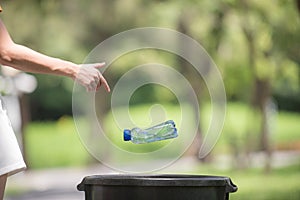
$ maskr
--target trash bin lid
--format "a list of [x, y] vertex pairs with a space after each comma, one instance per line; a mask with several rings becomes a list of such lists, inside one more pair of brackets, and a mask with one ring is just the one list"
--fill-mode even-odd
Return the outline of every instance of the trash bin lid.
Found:
[[218, 176], [200, 175], [181, 175], [177, 174], [149, 175], [128, 175], [112, 174], [107, 175], [99, 175], [89, 176], [85, 177], [82, 181], [78, 186], [78, 190], [83, 191], [86, 185], [90, 185], [113, 186], [176, 186], [185, 187], [200, 186], [198, 187], [205, 186], [205, 187], [210, 186], [214, 187], [221, 186], [226, 187], [226, 192], [233, 192], [237, 191], [237, 186], [233, 184], [229, 177]]

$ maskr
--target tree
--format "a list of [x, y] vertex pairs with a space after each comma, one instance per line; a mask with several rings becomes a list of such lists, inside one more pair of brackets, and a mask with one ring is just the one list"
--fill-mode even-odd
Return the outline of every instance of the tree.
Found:
[[[252, 137], [254, 129], [249, 129], [247, 135], [247, 152], [255, 150], [263, 150], [266, 154], [266, 163], [265, 168], [267, 172], [270, 170], [270, 158], [272, 151], [270, 137], [268, 108], [270, 108], [270, 102], [273, 88], [275, 83], [277, 82], [276, 77], [284, 75], [278, 72], [282, 72], [288, 66], [280, 66], [277, 58], [292, 60], [296, 61], [299, 57], [299, 48], [297, 44], [299, 43], [299, 37], [296, 31], [295, 26], [289, 19], [295, 19], [295, 13], [287, 2], [279, 1], [264, 1], [245, 0], [241, 1], [231, 1], [230, 8], [232, 13], [239, 17], [239, 24], [241, 32], [244, 37], [244, 42], [246, 49], [246, 62], [240, 62], [249, 67], [251, 82], [249, 89], [251, 92], [251, 99], [249, 99], [249, 105], [257, 111], [260, 119], [259, 139], [258, 144], [260, 145], [255, 148], [252, 142], [256, 140]], [[288, 40], [280, 32], [288, 32]]]

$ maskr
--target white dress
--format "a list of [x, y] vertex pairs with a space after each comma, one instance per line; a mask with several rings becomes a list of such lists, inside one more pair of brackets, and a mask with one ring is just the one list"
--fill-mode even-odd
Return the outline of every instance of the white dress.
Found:
[[6, 110], [4, 110], [2, 106], [1, 99], [0, 100], [0, 176], [5, 174], [12, 175], [21, 171], [25, 169], [26, 165], [23, 159], [22, 153], [21, 152], [15, 135], [10, 122], [7, 115]]

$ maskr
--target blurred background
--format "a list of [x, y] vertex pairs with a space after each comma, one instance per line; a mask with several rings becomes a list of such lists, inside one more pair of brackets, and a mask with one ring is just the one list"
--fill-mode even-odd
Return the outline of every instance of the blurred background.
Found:
[[[78, 63], [82, 63], [90, 51], [97, 45], [109, 37], [126, 30], [141, 27], [160, 27], [173, 29], [188, 35], [200, 43], [207, 51], [222, 73], [227, 95], [227, 113], [222, 135], [211, 153], [204, 159], [197, 159], [199, 145], [210, 116], [210, 97], [204, 83], [197, 85], [202, 79], [189, 64], [182, 59], [168, 53], [148, 50], [133, 53], [114, 63], [114, 67], [104, 74], [112, 87], [119, 77], [133, 66], [155, 59], [156, 62], [175, 66], [189, 80], [197, 94], [201, 111], [199, 133], [193, 144], [184, 156], [188, 161], [183, 164], [191, 167], [183, 171], [176, 171], [180, 173], [223, 175], [230, 176], [239, 187], [239, 191], [231, 195], [231, 199], [300, 199], [300, 37], [300, 0], [225, 0], [221, 1], [199, 0], [91, 0], [87, 1], [77, 0], [9, 0], [0, 2], [4, 10], [1, 16], [15, 42], [22, 44], [43, 53]], [[14, 102], [8, 109], [30, 171], [35, 171], [62, 168], [80, 168], [94, 165], [97, 161], [90, 156], [81, 143], [77, 135], [72, 116], [72, 97], [73, 81], [67, 78], [44, 75], [27, 75], [25, 79], [22, 73], [9, 73], [1, 67], [1, 93], [6, 95], [6, 104]], [[130, 102], [134, 115], [139, 116], [149, 109], [149, 106], [158, 102], [170, 108], [177, 103], [174, 95], [162, 88], [147, 85], [136, 92]], [[101, 118], [107, 130], [114, 130], [110, 125], [113, 119], [110, 110], [110, 102], [98, 104], [101, 114]], [[8, 196], [17, 196], [26, 191], [12, 186], [8, 189]], [[24, 89], [18, 81], [31, 84]]]

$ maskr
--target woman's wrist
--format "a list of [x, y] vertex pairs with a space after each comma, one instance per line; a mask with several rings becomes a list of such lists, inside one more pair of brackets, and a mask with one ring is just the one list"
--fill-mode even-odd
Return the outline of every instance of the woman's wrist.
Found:
[[70, 63], [70, 67], [68, 71], [67, 72], [68, 76], [73, 79], [77, 79], [76, 78], [78, 74], [80, 69], [80, 65], [72, 63]]

